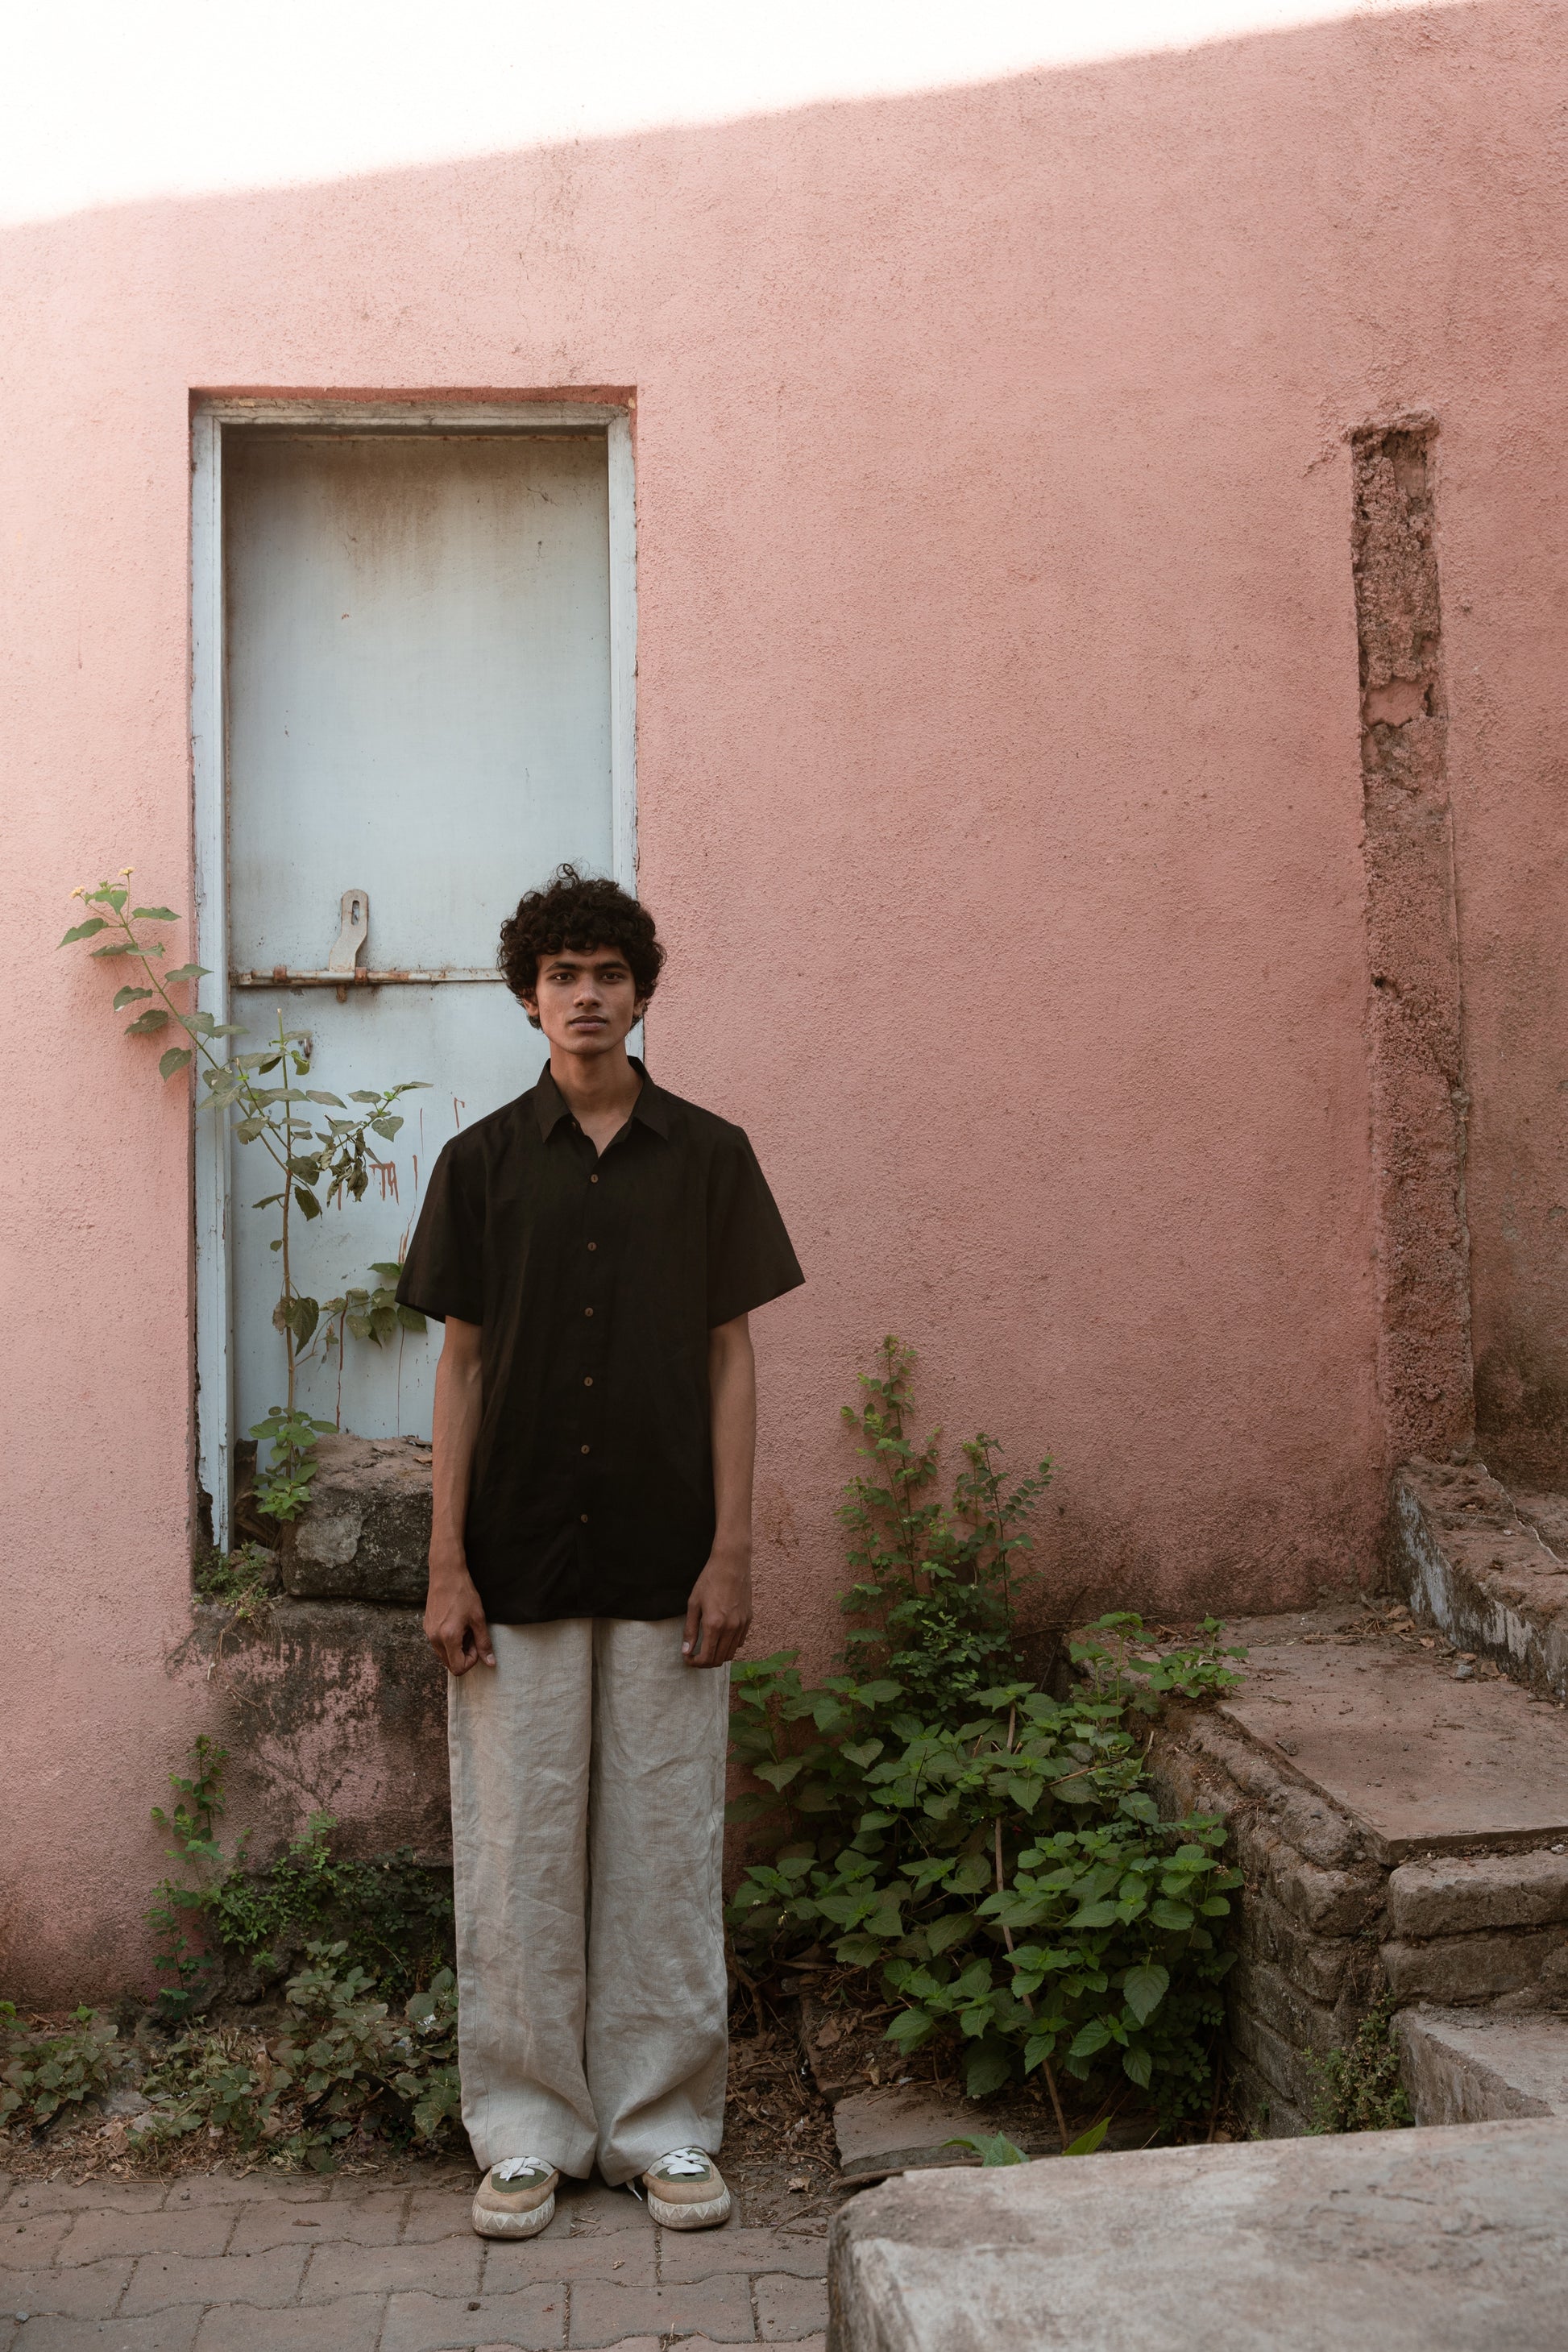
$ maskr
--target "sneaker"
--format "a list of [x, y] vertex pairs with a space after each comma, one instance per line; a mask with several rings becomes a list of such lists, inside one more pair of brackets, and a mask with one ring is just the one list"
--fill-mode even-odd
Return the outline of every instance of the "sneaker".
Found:
[[730, 2193], [712, 2158], [700, 2148], [688, 2147], [670, 2152], [647, 2169], [643, 2176], [650, 2215], [659, 2224], [679, 2231], [714, 2227], [728, 2220], [732, 2207]]
[[532, 2156], [509, 2158], [489, 2168], [475, 2196], [471, 2210], [472, 2228], [483, 2237], [500, 2239], [528, 2238], [546, 2229], [554, 2213], [559, 2171], [546, 2158]]

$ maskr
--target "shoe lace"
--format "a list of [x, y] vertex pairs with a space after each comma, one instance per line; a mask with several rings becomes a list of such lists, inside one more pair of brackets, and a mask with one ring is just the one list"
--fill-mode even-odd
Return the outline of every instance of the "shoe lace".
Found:
[[549, 2160], [537, 2156], [525, 2156], [507, 2159], [493, 2168], [493, 2177], [498, 2182], [510, 2183], [521, 2179], [528, 2179], [546, 2174], [554, 2168]]
[[709, 2169], [709, 2159], [705, 2151], [693, 2147], [688, 2147], [672, 2152], [662, 2158], [655, 2168], [656, 2172], [667, 2178], [700, 2178]]

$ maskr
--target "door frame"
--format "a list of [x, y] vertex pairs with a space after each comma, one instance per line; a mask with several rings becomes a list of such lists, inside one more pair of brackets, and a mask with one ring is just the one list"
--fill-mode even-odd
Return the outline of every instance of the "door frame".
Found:
[[[202, 398], [193, 406], [191, 463], [191, 747], [195, 960], [209, 968], [196, 992], [196, 1005], [221, 1024], [228, 1020], [230, 957], [227, 891], [227, 751], [222, 487], [225, 429], [267, 424], [386, 435], [524, 434], [571, 428], [604, 429], [607, 447], [612, 875], [628, 891], [637, 890], [636, 717], [637, 622], [635, 461], [629, 404], [599, 401], [344, 400], [263, 396]], [[195, 1451], [198, 1483], [210, 1500], [213, 1543], [224, 1552], [231, 1543], [234, 1411], [229, 1150], [226, 1123], [202, 1112], [198, 1098], [194, 1145], [195, 1330]]]

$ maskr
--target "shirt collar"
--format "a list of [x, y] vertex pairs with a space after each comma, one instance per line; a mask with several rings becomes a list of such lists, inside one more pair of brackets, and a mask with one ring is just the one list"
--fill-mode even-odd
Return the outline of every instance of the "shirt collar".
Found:
[[[632, 1055], [631, 1065], [642, 1082], [631, 1116], [666, 1139], [669, 1139], [672, 1099], [651, 1080], [642, 1061]], [[559, 1122], [571, 1116], [567, 1104], [554, 1082], [547, 1062], [531, 1095], [541, 1140], [548, 1141]]]

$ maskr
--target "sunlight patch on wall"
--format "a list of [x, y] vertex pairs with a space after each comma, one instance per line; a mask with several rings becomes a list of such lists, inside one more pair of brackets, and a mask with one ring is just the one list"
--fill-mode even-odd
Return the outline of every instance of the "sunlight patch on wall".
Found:
[[822, 101], [915, 92], [1357, 16], [1430, 6], [1430, 0], [801, 0], [785, 11], [737, 6], [734, 0], [601, 0], [591, 9], [534, 0], [449, 0], [438, 9], [404, 0], [273, 0], [260, 11], [195, 0], [57, 0], [12, 12], [0, 108], [0, 219], [16, 223], [132, 199], [286, 184], [674, 125], [713, 122]]

